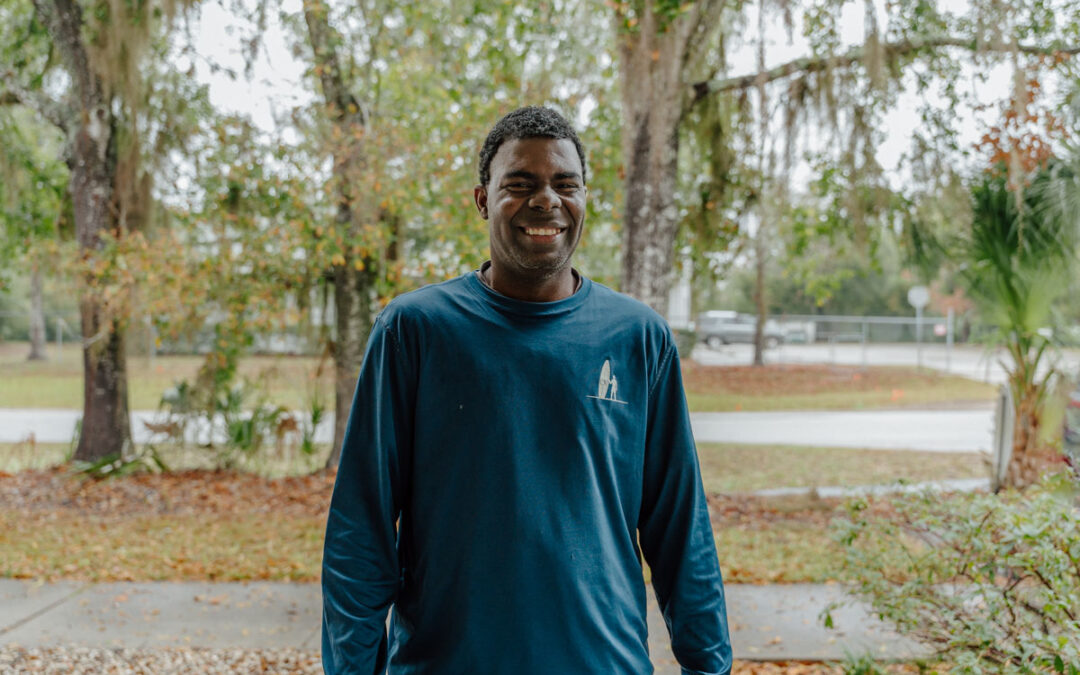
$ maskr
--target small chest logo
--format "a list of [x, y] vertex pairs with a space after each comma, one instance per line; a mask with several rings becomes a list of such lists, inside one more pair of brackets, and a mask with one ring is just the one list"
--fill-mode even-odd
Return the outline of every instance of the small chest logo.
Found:
[[589, 395], [586, 397], [602, 400], [610, 401], [622, 404], [626, 404], [626, 402], [618, 398], [618, 380], [611, 368], [610, 360], [605, 360], [600, 375], [597, 392], [597, 395]]

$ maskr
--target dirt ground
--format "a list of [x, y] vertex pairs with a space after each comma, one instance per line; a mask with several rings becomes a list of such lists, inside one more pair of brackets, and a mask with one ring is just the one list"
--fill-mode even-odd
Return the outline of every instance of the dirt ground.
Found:
[[[118, 516], [153, 514], [220, 514], [237, 513], [254, 514], [271, 512], [279, 515], [324, 516], [327, 510], [336, 473], [332, 471], [302, 476], [271, 479], [243, 472], [196, 470], [156, 474], [148, 473], [103, 480], [86, 479], [62, 466], [11, 473], [0, 472], [0, 502], [8, 510], [49, 511]], [[823, 525], [836, 515], [841, 500], [820, 498], [813, 495], [777, 498], [763, 498], [740, 495], [710, 495], [708, 499], [714, 526], [760, 524], [763, 528], [781, 521], [796, 520]]]
[[808, 365], [790, 364], [774, 364], [767, 367], [743, 366], [706, 366], [688, 360], [683, 367], [684, 384], [689, 391], [719, 391], [750, 394], [758, 396], [815, 394], [840, 390], [851, 391], [886, 391], [920, 384], [928, 387], [942, 377], [934, 371], [919, 373], [909, 368], [890, 368], [886, 367], [864, 368], [852, 366], [812, 364]]

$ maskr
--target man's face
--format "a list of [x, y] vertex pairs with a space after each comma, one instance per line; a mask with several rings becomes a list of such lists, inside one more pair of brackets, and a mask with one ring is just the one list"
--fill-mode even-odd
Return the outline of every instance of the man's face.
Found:
[[572, 140], [539, 137], [508, 140], [499, 147], [491, 162], [489, 184], [475, 189], [475, 201], [482, 217], [489, 221], [492, 264], [498, 271], [522, 280], [544, 281], [569, 268], [570, 258], [581, 237], [585, 210], [585, 187], [583, 183], [583, 168]]

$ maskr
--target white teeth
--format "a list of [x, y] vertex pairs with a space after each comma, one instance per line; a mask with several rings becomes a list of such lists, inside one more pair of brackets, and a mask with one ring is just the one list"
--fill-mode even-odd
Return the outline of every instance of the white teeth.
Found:
[[526, 233], [530, 235], [541, 236], [548, 236], [557, 234], [558, 230], [555, 228], [525, 228]]

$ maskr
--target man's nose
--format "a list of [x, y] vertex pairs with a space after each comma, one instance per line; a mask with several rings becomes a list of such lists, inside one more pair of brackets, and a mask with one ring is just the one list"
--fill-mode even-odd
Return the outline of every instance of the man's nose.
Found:
[[545, 184], [538, 187], [530, 199], [530, 207], [543, 210], [552, 210], [558, 207], [560, 201], [559, 196], [550, 185]]

